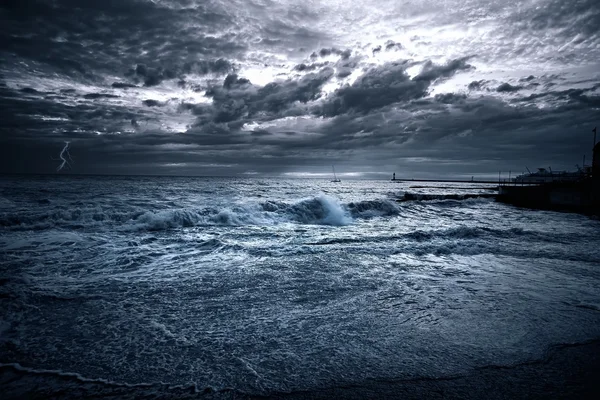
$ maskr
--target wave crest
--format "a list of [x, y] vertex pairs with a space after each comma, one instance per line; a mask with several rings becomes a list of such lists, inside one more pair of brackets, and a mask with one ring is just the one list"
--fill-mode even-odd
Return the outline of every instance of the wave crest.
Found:
[[340, 226], [351, 224], [354, 220], [393, 216], [401, 214], [401, 207], [394, 201], [386, 199], [378, 199], [361, 201], [344, 204], [334, 197], [322, 194], [313, 197], [302, 199], [292, 203], [281, 201], [267, 201], [260, 203], [235, 204], [229, 207], [205, 207], [169, 208], [161, 210], [150, 210], [139, 207], [107, 208], [78, 206], [70, 209], [62, 208], [48, 208], [32, 211], [0, 214], [0, 228], [11, 230], [29, 230], [68, 229], [72, 230], [106, 228], [129, 230], [150, 230], [154, 231], [212, 225], [238, 226], [247, 225], [273, 225], [283, 223]]
[[383, 199], [378, 199], [376, 200], [368, 200], [354, 203], [354, 202], [348, 204], [348, 208], [352, 216], [356, 218], [367, 218], [389, 216], [399, 215], [401, 211], [400, 207], [392, 201]]
[[336, 198], [322, 194], [313, 198], [305, 199], [292, 204], [269, 201], [261, 204], [262, 208], [265, 212], [277, 215], [283, 220], [288, 219], [293, 222], [305, 224], [317, 224], [341, 226], [351, 224], [352, 218], [348, 211]]

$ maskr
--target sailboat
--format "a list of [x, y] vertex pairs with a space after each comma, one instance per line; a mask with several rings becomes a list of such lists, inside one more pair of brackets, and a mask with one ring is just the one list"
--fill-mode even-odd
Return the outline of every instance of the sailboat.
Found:
[[335, 173], [335, 169], [333, 165], [332, 166], [332, 170], [334, 175], [334, 179], [330, 182], [341, 182], [341, 180], [337, 178], [336, 174]]

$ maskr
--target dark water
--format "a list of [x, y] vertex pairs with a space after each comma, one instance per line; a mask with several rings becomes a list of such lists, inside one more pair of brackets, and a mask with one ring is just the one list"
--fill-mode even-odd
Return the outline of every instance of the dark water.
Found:
[[[35, 373], [43, 370], [121, 385], [147, 384], [184, 385], [256, 395], [317, 390], [369, 380], [435, 378], [457, 375], [491, 365], [513, 365], [540, 359], [556, 344], [583, 342], [600, 338], [600, 221], [583, 215], [514, 208], [474, 194], [489, 194], [488, 185], [431, 184], [411, 189], [411, 184], [382, 181], [352, 181], [191, 178], [77, 177], [55, 176], [34, 178], [4, 177], [0, 181], [0, 364]], [[396, 202], [409, 191], [414, 201]]]

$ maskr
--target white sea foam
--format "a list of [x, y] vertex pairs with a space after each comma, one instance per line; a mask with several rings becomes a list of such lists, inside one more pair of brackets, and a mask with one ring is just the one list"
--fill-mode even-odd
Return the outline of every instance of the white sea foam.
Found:
[[[116, 227], [120, 229], [138, 229], [159, 230], [207, 225], [227, 225], [231, 226], [250, 225], [269, 225], [281, 223], [290, 223], [341, 226], [351, 224], [354, 217], [362, 218], [389, 213], [378, 208], [384, 203], [389, 210], [393, 208], [388, 201], [369, 202], [362, 205], [354, 203], [347, 205], [342, 204], [336, 197], [320, 194], [316, 196], [292, 202], [276, 202], [254, 203], [248, 202], [221, 208], [175, 208], [153, 211], [136, 208], [129, 211], [95, 207], [91, 208], [87, 207], [53, 211], [14, 213], [0, 216], [0, 226], [16, 230], [41, 230], [55, 228], [85, 229], [89, 228]], [[373, 210], [368, 209], [375, 206]]]

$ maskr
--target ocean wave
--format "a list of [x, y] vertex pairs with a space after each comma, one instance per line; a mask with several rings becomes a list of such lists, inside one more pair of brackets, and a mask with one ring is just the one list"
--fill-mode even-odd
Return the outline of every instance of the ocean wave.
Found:
[[[431, 230], [416, 230], [401, 234], [376, 236], [368, 239], [372, 242], [405, 241], [426, 242], [441, 239], [446, 240], [488, 238], [512, 238], [522, 236], [539, 237], [545, 235], [539, 232], [526, 230], [521, 228], [499, 229], [476, 227], [460, 226], [454, 228]], [[365, 243], [365, 237], [354, 237], [350, 238], [342, 238], [326, 239], [318, 242], [306, 243], [310, 245], [316, 245], [361, 244]], [[552, 239], [549, 236], [548, 240]]]
[[13, 208], [16, 206], [16, 203], [8, 199], [1, 196], [0, 197], [0, 210], [4, 209], [8, 209]]
[[444, 201], [449, 200], [460, 201], [472, 199], [495, 199], [497, 194], [487, 193], [476, 193], [454, 194], [431, 194], [421, 193], [405, 192], [398, 200], [399, 202], [414, 201]]
[[399, 215], [401, 211], [401, 207], [388, 199], [370, 200], [343, 204], [337, 198], [323, 194], [314, 197], [304, 199], [291, 203], [280, 201], [267, 201], [256, 204], [245, 204], [222, 209], [183, 209], [144, 213], [130, 222], [138, 228], [153, 230], [159, 230], [180, 227], [189, 227], [207, 225], [228, 225], [232, 226], [247, 225], [270, 225], [284, 223], [292, 223], [310, 225], [344, 226], [353, 223], [357, 219], [363, 219]]
[[11, 230], [45, 230], [54, 228], [75, 230], [93, 228], [103, 229], [108, 227], [121, 230], [144, 230], [157, 231], [170, 229], [212, 225], [237, 226], [248, 225], [270, 225], [288, 223], [311, 225], [319, 225], [342, 226], [351, 224], [357, 219], [364, 219], [393, 216], [401, 214], [401, 207], [393, 201], [386, 199], [381, 199], [352, 202], [345, 204], [340, 202], [337, 198], [323, 194], [303, 199], [293, 202], [275, 201], [271, 200], [258, 203], [235, 204], [228, 207], [206, 207], [170, 208], [162, 210], [150, 210], [132, 206], [125, 208], [88, 207], [80, 206], [69, 209], [63, 208], [46, 208], [39, 211], [35, 210], [0, 214], [0, 228]]
[[336, 198], [322, 194], [313, 198], [305, 199], [292, 204], [281, 202], [268, 201], [261, 204], [261, 208], [270, 216], [280, 221], [286, 220], [303, 224], [312, 224], [335, 225], [340, 226], [352, 223], [352, 217], [348, 211]]
[[[382, 198], [342, 203], [337, 198], [324, 194], [291, 202], [271, 200], [261, 202], [234, 204], [224, 207], [200, 207], [170, 208], [150, 210], [140, 206], [131, 205], [113, 208], [103, 207], [76, 206], [71, 208], [49, 205], [39, 210], [31, 210], [0, 214], [0, 229], [17, 230], [36, 230], [61, 229], [77, 230], [110, 228], [120, 230], [141, 230], [158, 231], [179, 228], [220, 225], [224, 226], [273, 225], [288, 223], [310, 225], [346, 226], [358, 220], [377, 218], [388, 218], [400, 215], [405, 211], [410, 211], [409, 204], [403, 205], [393, 199]], [[436, 207], [449, 201], [454, 203], [458, 200], [486, 201], [490, 196], [486, 194], [446, 195], [412, 194], [404, 193], [404, 201], [414, 200], [428, 202], [433, 201]]]
[[0, 214], [0, 227], [3, 227], [20, 230], [42, 230], [57, 227], [63, 227], [73, 229], [83, 228], [108, 222], [117, 223], [123, 223], [144, 214], [143, 210], [135, 209], [121, 210], [112, 208], [94, 207], [74, 207], [69, 209], [60, 207], [55, 209], [36, 211], [31, 210]]
[[518, 236], [523, 236], [527, 235], [534, 236], [538, 236], [540, 233], [533, 231], [527, 231], [521, 228], [499, 229], [480, 227], [459, 226], [457, 227], [439, 230], [432, 230], [428, 231], [422, 230], [416, 230], [405, 235], [405, 237], [416, 241], [426, 241], [438, 238], [453, 239], [474, 239], [484, 237], [511, 238]]
[[376, 200], [371, 200], [349, 203], [347, 207], [351, 214], [355, 218], [366, 218], [390, 216], [398, 215], [401, 213], [401, 209], [395, 202], [385, 199], [378, 199]]
[[46, 247], [59, 246], [68, 246], [73, 245], [82, 241], [82, 237], [73, 232], [55, 232], [44, 232], [34, 238], [22, 238], [24, 237], [14, 238], [4, 237], [0, 239], [0, 249], [5, 251], [28, 250], [36, 248], [38, 249]]
[[[578, 252], [571, 250], [582, 238], [574, 238], [569, 241], [561, 240], [566, 246], [558, 246], [556, 239], [552, 234], [515, 228], [507, 229], [490, 229], [474, 227], [457, 227], [453, 228], [427, 231], [423, 230], [416, 230], [409, 232], [391, 235], [377, 235], [367, 238], [359, 236], [355, 237], [329, 238], [308, 242], [303, 246], [295, 249], [295, 254], [309, 254], [315, 251], [329, 251], [333, 250], [356, 255], [360, 254], [373, 255], [385, 257], [395, 254], [404, 254], [416, 256], [432, 255], [441, 256], [474, 256], [486, 254], [504, 257], [512, 257], [531, 260], [540, 259], [590, 263], [597, 264], [598, 252]], [[518, 245], [519, 241], [533, 244], [523, 247]], [[287, 251], [286, 256], [290, 255], [292, 251]], [[326, 249], [317, 250], [322, 247]]]

